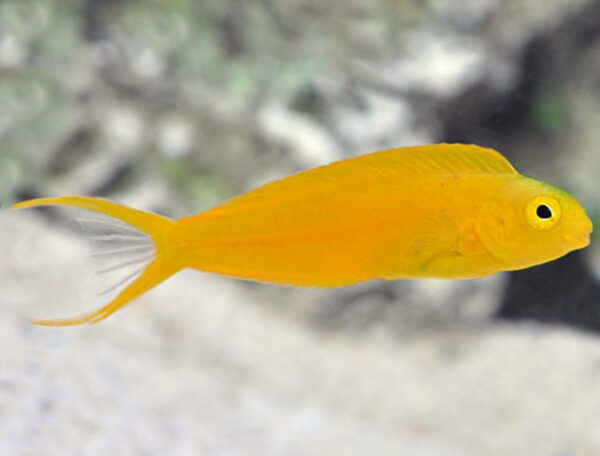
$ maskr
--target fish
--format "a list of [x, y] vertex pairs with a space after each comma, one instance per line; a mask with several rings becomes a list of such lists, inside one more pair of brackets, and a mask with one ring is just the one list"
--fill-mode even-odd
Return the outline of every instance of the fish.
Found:
[[119, 269], [125, 264], [137, 264], [140, 268], [128, 278], [129, 283], [105, 306], [81, 316], [49, 320], [33, 320], [35, 324], [47, 326], [68, 326], [99, 322], [182, 269], [193, 269], [247, 280], [292, 286], [334, 288], [374, 279], [389, 280], [420, 278], [468, 279], [482, 277], [499, 272], [523, 269], [551, 261], [589, 244], [593, 225], [584, 209], [572, 195], [547, 183], [522, 175], [496, 150], [475, 145], [443, 143], [383, 150], [345, 159], [296, 173], [251, 190], [195, 215], [174, 219], [124, 206], [104, 199], [82, 196], [38, 198], [14, 204], [14, 209], [53, 205], [70, 206], [100, 213], [111, 218], [98, 237], [101, 241], [119, 240], [117, 249], [105, 255], [121, 254], [127, 261], [107, 269]]

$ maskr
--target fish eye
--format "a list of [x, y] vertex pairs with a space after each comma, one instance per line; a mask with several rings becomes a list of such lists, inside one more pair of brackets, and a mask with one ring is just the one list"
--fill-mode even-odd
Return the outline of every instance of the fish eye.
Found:
[[559, 222], [561, 214], [561, 208], [559, 202], [554, 198], [547, 196], [538, 196], [528, 203], [526, 211], [526, 218], [530, 225], [537, 230], [544, 231], [551, 229], [553, 227]]
[[543, 220], [550, 219], [552, 216], [552, 211], [548, 206], [544, 204], [540, 204], [536, 209], [536, 213], [537, 217]]

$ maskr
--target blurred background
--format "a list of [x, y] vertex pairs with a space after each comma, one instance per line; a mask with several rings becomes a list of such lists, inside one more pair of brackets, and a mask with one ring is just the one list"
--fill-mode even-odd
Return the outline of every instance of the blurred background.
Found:
[[[33, 327], [27, 318], [69, 315], [93, 309], [106, 301], [95, 293], [102, 288], [81, 235], [53, 211], [2, 212], [0, 221], [0, 454], [123, 455], [595, 455], [600, 454], [600, 328], [599, 243], [548, 265], [473, 281], [421, 281], [375, 282], [334, 290], [297, 289], [254, 284], [193, 272], [182, 272], [101, 325], [62, 329]], [[3, 207], [30, 197], [69, 194], [96, 195], [177, 218], [196, 213], [263, 182], [330, 161], [385, 148], [445, 141], [473, 143], [500, 149], [521, 172], [562, 186], [577, 196], [594, 220], [600, 223], [600, 0], [222, 0], [218, 1], [0, 0], [0, 201]]]

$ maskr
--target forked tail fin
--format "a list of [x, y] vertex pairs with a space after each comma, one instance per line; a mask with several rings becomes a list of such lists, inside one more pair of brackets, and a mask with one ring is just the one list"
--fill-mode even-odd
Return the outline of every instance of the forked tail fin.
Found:
[[12, 208], [17, 209], [54, 205], [63, 206], [72, 206], [106, 215], [112, 218], [106, 220], [80, 219], [80, 223], [88, 225], [96, 230], [88, 237], [104, 250], [93, 256], [114, 260], [119, 257], [126, 260], [99, 271], [99, 273], [112, 272], [129, 266], [136, 265], [141, 267], [126, 277], [109, 290], [117, 288], [125, 283], [130, 282], [115, 298], [106, 305], [90, 313], [77, 317], [49, 320], [33, 320], [34, 324], [46, 326], [68, 326], [97, 323], [106, 318], [134, 299], [160, 283], [176, 272], [180, 268], [171, 262], [167, 253], [169, 233], [174, 224], [172, 220], [158, 215], [130, 208], [102, 199], [78, 196], [64, 196], [66, 197], [34, 199], [15, 204]]

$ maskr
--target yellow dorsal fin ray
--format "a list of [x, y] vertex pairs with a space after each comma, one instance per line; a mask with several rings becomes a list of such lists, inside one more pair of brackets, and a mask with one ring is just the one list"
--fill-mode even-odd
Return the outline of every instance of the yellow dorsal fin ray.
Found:
[[371, 155], [385, 154], [394, 155], [393, 160], [398, 161], [397, 165], [405, 172], [428, 173], [436, 174], [448, 172], [454, 174], [517, 174], [517, 172], [507, 159], [495, 150], [475, 145], [459, 144], [448, 144], [444, 143], [431, 145], [410, 147], [374, 153]]

